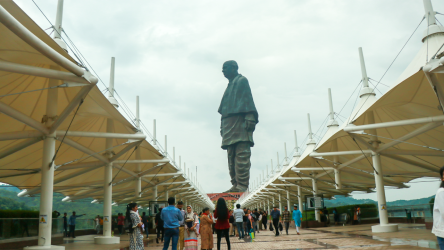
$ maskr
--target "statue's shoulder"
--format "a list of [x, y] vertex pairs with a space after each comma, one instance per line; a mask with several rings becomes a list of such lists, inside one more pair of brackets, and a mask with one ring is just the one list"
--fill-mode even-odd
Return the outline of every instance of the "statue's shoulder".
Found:
[[247, 83], [248, 85], [248, 79], [244, 76], [240, 74], [239, 75], [239, 76], [237, 80], [238, 83]]

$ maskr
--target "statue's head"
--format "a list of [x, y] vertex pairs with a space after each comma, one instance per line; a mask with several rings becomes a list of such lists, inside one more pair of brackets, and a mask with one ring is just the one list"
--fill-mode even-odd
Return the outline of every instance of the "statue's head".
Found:
[[238, 75], [238, 66], [237, 62], [233, 60], [228, 60], [230, 61], [226, 61], [223, 65], [223, 67], [222, 71], [225, 77], [230, 80], [234, 78], [234, 77]]

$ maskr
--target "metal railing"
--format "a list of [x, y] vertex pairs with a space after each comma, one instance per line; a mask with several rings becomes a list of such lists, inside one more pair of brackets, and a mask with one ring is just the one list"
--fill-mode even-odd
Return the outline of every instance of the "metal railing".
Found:
[[[38, 218], [0, 218], [0, 240], [17, 238], [38, 236], [39, 222]], [[95, 223], [93, 219], [76, 219], [76, 230], [95, 229]], [[52, 226], [52, 234], [60, 234], [64, 232], [63, 218], [53, 219]], [[69, 226], [68, 229], [69, 232]]]

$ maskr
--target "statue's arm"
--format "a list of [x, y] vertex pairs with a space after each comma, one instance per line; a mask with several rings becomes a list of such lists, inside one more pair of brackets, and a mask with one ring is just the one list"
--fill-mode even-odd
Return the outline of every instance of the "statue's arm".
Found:
[[246, 130], [249, 131], [254, 131], [255, 129], [255, 125], [256, 127], [257, 122], [253, 113], [249, 113], [245, 115], [245, 122]]

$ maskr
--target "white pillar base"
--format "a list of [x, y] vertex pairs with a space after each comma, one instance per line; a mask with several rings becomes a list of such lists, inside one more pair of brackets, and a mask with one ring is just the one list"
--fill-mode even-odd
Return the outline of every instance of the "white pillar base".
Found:
[[22, 249], [27, 250], [65, 250], [65, 246], [49, 245], [51, 246], [31, 246], [25, 247]]
[[95, 244], [120, 244], [120, 237], [116, 237], [100, 236], [96, 236], [98, 237], [94, 237], [94, 240]]
[[397, 232], [398, 230], [398, 225], [396, 224], [388, 224], [384, 225], [378, 225], [372, 226], [372, 232], [375, 233], [380, 233]]

